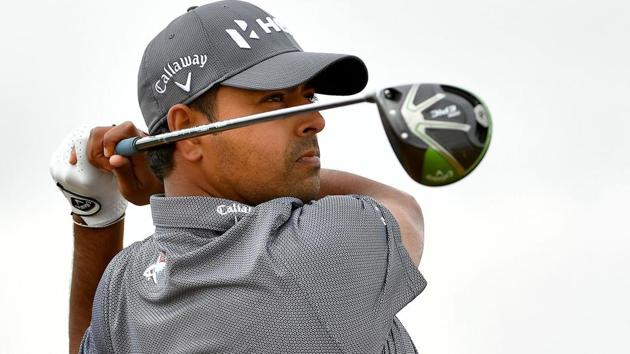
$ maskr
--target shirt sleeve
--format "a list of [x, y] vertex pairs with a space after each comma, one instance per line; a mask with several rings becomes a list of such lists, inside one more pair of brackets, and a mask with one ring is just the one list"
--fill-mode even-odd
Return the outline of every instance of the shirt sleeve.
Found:
[[111, 333], [109, 325], [111, 307], [110, 300], [112, 298], [111, 289], [112, 282], [119, 282], [123, 274], [124, 266], [132, 254], [134, 249], [140, 242], [135, 242], [120, 252], [111, 260], [100, 279], [93, 301], [91, 322], [83, 337], [80, 347], [79, 354], [101, 354], [114, 352]]
[[82, 339], [79, 350], [79, 354], [94, 354], [98, 353], [95, 348], [92, 336], [91, 330], [91, 326], [89, 327], [88, 327]]
[[108, 345], [110, 336], [109, 335], [107, 320], [107, 311], [109, 306], [108, 301], [109, 286], [111, 279], [111, 275], [113, 267], [117, 258], [114, 258], [110, 263], [103, 274], [97, 288], [93, 302], [91, 322], [84, 335], [80, 347], [79, 354], [97, 354], [110, 353], [111, 345]]
[[303, 206], [293, 215], [287, 228], [289, 236], [276, 245], [287, 268], [291, 272], [316, 311], [320, 320], [337, 342], [344, 348], [344, 352], [380, 352], [392, 327], [396, 313], [423, 291], [427, 282], [412, 262], [402, 243], [399, 226], [391, 212], [371, 198], [365, 196], [347, 195], [343, 196], [330, 196]]
[[104, 302], [107, 298], [107, 284], [109, 281], [109, 272], [106, 270], [99, 283], [93, 302], [92, 317], [90, 325], [85, 332], [80, 345], [79, 354], [97, 354], [108, 353], [104, 344], [105, 337], [105, 330], [107, 327], [105, 312], [106, 302]]

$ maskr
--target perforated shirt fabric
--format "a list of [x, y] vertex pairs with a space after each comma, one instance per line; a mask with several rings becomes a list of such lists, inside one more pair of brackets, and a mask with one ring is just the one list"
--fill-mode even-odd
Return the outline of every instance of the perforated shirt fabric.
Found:
[[94, 299], [92, 321], [81, 343], [80, 353], [417, 353], [415, 346], [396, 314], [424, 290], [426, 281], [412, 262], [402, 243], [398, 223], [387, 209], [370, 197], [353, 195], [327, 197], [305, 204], [300, 199], [285, 197], [271, 200], [252, 207], [224, 199], [208, 197], [175, 197], [153, 196], [150, 203], [156, 231], [152, 236], [126, 247], [111, 261], [101, 279]]

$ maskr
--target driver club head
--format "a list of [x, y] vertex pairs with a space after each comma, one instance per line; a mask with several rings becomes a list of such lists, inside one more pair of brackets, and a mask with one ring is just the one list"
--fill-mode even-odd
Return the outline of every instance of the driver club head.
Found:
[[470, 92], [456, 87], [439, 84], [410, 84], [385, 88], [376, 92], [374, 100], [377, 105], [386, 134], [395, 153], [408, 175], [418, 183], [429, 186], [437, 186], [448, 185], [461, 179], [473, 171], [485, 155], [491, 140], [492, 124], [490, 113], [482, 101]]

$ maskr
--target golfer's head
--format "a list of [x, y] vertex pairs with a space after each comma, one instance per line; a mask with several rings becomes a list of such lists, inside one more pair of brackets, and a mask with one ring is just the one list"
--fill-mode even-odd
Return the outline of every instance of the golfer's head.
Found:
[[[149, 43], [140, 66], [138, 91], [140, 107], [151, 134], [205, 124], [210, 120], [222, 120], [311, 102], [315, 93], [345, 95], [359, 92], [367, 83], [367, 71], [361, 59], [350, 55], [303, 52], [288, 29], [270, 14], [248, 3], [229, 0], [209, 4], [192, 9], [175, 19]], [[159, 173], [167, 178], [176, 173], [178, 183], [199, 183], [200, 193], [217, 194], [253, 203], [281, 196], [293, 196], [306, 200], [314, 198], [319, 188], [318, 165], [309, 155], [318, 154], [316, 135], [325, 125], [319, 113], [307, 113], [293, 118], [260, 124], [177, 143], [170, 161], [165, 155], [152, 159]], [[187, 171], [183, 182], [178, 169]]]

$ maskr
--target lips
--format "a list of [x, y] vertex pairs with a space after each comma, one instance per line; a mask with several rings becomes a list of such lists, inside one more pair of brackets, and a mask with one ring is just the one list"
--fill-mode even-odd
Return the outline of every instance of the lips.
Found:
[[297, 162], [310, 163], [315, 164], [319, 164], [320, 159], [318, 150], [311, 149], [302, 154], [297, 160]]

